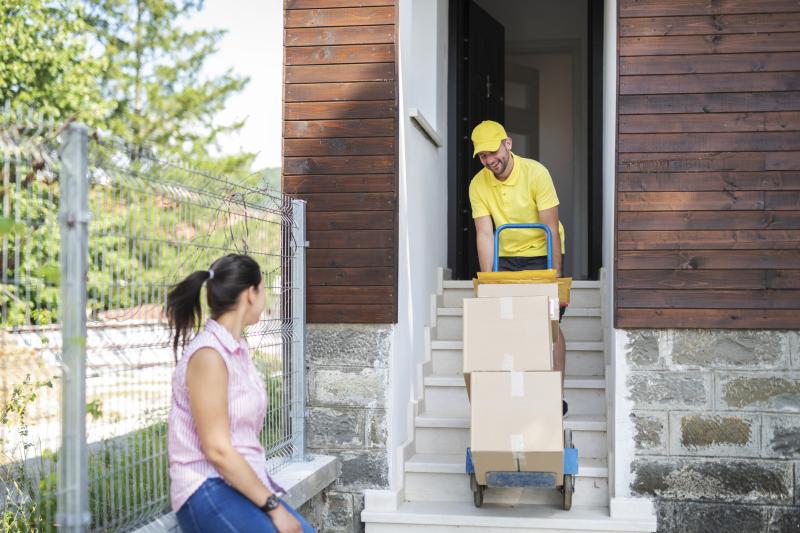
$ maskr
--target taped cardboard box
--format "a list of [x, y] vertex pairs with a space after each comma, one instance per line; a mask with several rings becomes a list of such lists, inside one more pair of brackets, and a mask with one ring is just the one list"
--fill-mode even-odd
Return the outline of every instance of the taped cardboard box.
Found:
[[549, 371], [553, 369], [553, 340], [549, 317], [549, 299], [545, 296], [515, 298], [476, 298], [464, 300], [463, 335], [463, 367], [468, 395], [470, 394], [470, 373], [477, 371]]
[[472, 377], [471, 430], [470, 444], [473, 464], [478, 483], [486, 485], [486, 473], [491, 472], [507, 472], [520, 471], [553, 473], [556, 477], [556, 485], [563, 483], [563, 441], [561, 372], [473, 372]]
[[529, 283], [525, 284], [481, 284], [476, 287], [476, 293], [478, 298], [487, 297], [519, 297], [546, 296], [550, 298], [549, 303], [549, 309], [554, 342], [557, 338], [559, 329], [559, 287], [557, 283]]

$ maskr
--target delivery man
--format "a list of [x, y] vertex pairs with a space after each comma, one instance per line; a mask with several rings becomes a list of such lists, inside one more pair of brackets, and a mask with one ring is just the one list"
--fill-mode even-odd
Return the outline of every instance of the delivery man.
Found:
[[[558, 209], [559, 201], [549, 172], [540, 162], [515, 155], [512, 151], [512, 141], [501, 124], [493, 121], [483, 121], [474, 128], [471, 137], [474, 147], [473, 157], [477, 156], [484, 168], [475, 175], [470, 184], [469, 193], [477, 235], [477, 247], [481, 272], [492, 271], [494, 228], [507, 223], [543, 223], [549, 227], [553, 236], [558, 234], [561, 238], [554, 238], [552, 244], [552, 261], [558, 277], [562, 276], [562, 255], [564, 251], [564, 230], [559, 220]], [[546, 269], [546, 238], [543, 231], [536, 229], [511, 229], [503, 233], [499, 249], [499, 271], [536, 270]], [[555, 371], [565, 372], [565, 340], [560, 329], [555, 345]], [[564, 400], [562, 412], [566, 415], [568, 407]]]

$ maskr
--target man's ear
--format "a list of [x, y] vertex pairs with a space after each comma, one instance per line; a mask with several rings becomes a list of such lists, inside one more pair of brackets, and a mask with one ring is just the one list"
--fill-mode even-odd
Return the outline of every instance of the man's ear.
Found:
[[505, 141], [507, 149], [510, 150], [512, 150], [513, 141], [512, 140], [509, 136]]

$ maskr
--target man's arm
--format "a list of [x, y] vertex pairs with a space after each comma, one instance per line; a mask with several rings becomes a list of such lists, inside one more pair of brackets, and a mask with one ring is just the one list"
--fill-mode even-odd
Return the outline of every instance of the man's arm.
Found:
[[482, 272], [488, 272], [492, 271], [494, 250], [493, 251], [494, 230], [491, 216], [482, 216], [474, 219], [477, 235], [476, 239], [480, 268]]
[[550, 228], [552, 236], [552, 259], [553, 267], [557, 272], [558, 277], [562, 277], [562, 259], [561, 240], [559, 230], [559, 222], [558, 207], [556, 206], [549, 209], [539, 211], [539, 217], [541, 222]]

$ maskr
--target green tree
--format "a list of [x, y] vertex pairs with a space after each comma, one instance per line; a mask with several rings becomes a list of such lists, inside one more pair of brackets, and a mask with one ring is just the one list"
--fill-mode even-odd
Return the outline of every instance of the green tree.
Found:
[[15, 108], [32, 109], [57, 119], [73, 116], [93, 126], [99, 125], [100, 119], [110, 112], [110, 105], [104, 102], [97, 81], [104, 70], [103, 59], [90, 55], [86, 36], [88, 28], [83, 18], [83, 5], [71, 0], [57, 2], [42, 0], [0, 0], [0, 104], [9, 103]]
[[240, 130], [244, 121], [222, 124], [216, 118], [230, 96], [242, 90], [248, 79], [235, 75], [231, 69], [219, 77], [203, 79], [202, 68], [209, 56], [213, 54], [224, 32], [219, 30], [187, 30], [179, 24], [202, 8], [202, 1], [184, 0], [85, 0], [85, 22], [93, 28], [93, 37], [102, 51], [106, 69], [100, 77], [100, 87], [105, 98], [114, 104], [105, 126], [112, 134], [128, 143], [134, 160], [146, 146], [153, 148], [159, 157], [189, 158], [196, 166], [224, 174], [247, 172], [255, 155], [246, 153], [217, 157], [209, 156], [223, 133]]

